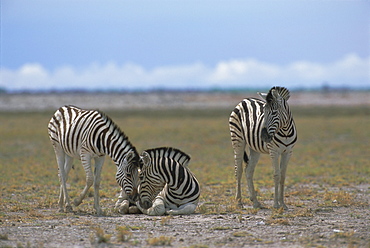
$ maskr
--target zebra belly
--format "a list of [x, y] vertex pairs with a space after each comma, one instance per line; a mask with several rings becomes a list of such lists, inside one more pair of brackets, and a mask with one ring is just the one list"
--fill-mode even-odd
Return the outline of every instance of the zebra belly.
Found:
[[255, 151], [259, 153], [266, 154], [270, 153], [269, 152], [269, 149], [267, 144], [265, 142], [264, 145], [260, 146], [258, 146], [252, 145], [247, 142], [246, 151], [247, 153], [248, 147]]

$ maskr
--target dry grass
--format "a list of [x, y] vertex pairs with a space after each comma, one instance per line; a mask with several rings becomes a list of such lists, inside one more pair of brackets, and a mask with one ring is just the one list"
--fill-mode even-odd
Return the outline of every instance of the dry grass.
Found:
[[[299, 134], [298, 141], [287, 171], [286, 194], [288, 203], [298, 207], [304, 207], [305, 201], [320, 198], [325, 200], [324, 204], [338, 204], [346, 206], [355, 202], [361, 204], [352, 194], [348, 194], [344, 191], [332, 192], [329, 187], [347, 187], [351, 185], [366, 184], [370, 175], [368, 146], [370, 134], [369, 123], [369, 109], [355, 108], [344, 113], [335, 114], [336, 109], [328, 109], [317, 112], [307, 109], [293, 109]], [[171, 146], [176, 147], [191, 155], [190, 168], [200, 182], [202, 192], [198, 212], [204, 214], [220, 214], [231, 213], [256, 214], [257, 210], [246, 209], [242, 210], [238, 209], [234, 200], [235, 185], [233, 157], [228, 128], [229, 111], [221, 110], [171, 110], [145, 111], [133, 112], [107, 112], [129, 137], [138, 150], [161, 146]], [[36, 113], [0, 113], [0, 159], [1, 180], [0, 218], [24, 218], [8, 214], [12, 212], [22, 212], [29, 218], [39, 218], [34, 209], [57, 208], [59, 185], [55, 156], [47, 134], [47, 124], [53, 112], [38, 112]], [[114, 178], [116, 168], [111, 160], [107, 159], [103, 168], [101, 190], [101, 206], [106, 209], [106, 214], [110, 215], [119, 189]], [[273, 197], [273, 181], [271, 163], [268, 156], [262, 156], [255, 172], [255, 183], [260, 201], [271, 201]], [[85, 176], [79, 161], [75, 161], [75, 169], [71, 171], [69, 179], [69, 191], [72, 198], [78, 195], [83, 188], [85, 181]], [[88, 197], [76, 211], [89, 214], [93, 211], [92, 197]], [[251, 202], [247, 198], [246, 185], [244, 181], [243, 194], [244, 204], [250, 206]], [[305, 187], [312, 184], [317, 185], [317, 188]], [[161, 220], [165, 225], [170, 220]]]
[[[260, 202], [269, 209], [263, 210], [249, 208], [252, 204], [249, 199], [244, 176], [242, 192], [244, 204], [247, 208], [241, 209], [236, 207], [233, 157], [228, 126], [229, 110], [176, 110], [124, 112], [107, 112], [129, 137], [138, 150], [161, 146], [171, 146], [176, 147], [191, 155], [190, 168], [199, 180], [201, 187], [200, 204], [196, 211], [207, 219], [211, 213], [226, 219], [233, 213], [232, 225], [214, 224], [203, 230], [219, 233], [229, 233], [234, 241], [243, 240], [250, 244], [264, 244], [268, 246], [272, 241], [268, 238], [261, 239], [252, 229], [232, 229], [236, 224], [254, 225], [258, 228], [290, 228], [296, 224], [339, 208], [361, 207], [347, 211], [353, 220], [361, 218], [361, 209], [369, 204], [361, 198], [361, 194], [368, 192], [368, 180], [370, 173], [368, 146], [370, 134], [368, 126], [370, 113], [369, 108], [358, 108], [349, 109], [329, 108], [324, 109], [310, 108], [293, 109], [298, 130], [299, 139], [288, 167], [286, 186], [286, 203], [291, 210], [287, 211], [272, 209], [273, 192], [273, 178], [270, 158], [266, 155], [262, 156], [255, 172], [255, 184]], [[139, 233], [147, 230], [145, 224], [131, 223], [116, 224], [110, 229], [105, 229], [82, 217], [93, 214], [93, 198], [91, 192], [80, 206], [74, 208], [75, 213], [57, 213], [59, 186], [57, 166], [54, 153], [47, 134], [47, 124], [53, 112], [38, 112], [36, 113], [0, 113], [0, 224], [7, 228], [7, 223], [22, 223], [22, 225], [37, 225], [37, 220], [60, 220], [61, 227], [76, 226], [88, 230], [91, 245], [131, 246], [147, 244], [151, 246], [176, 244], [177, 240], [166, 233], [156, 234], [138, 238]], [[107, 216], [117, 216], [112, 210], [120, 190], [115, 181], [116, 166], [107, 157], [102, 173], [101, 194], [101, 205]], [[339, 225], [328, 235], [315, 234], [300, 237], [297, 242], [302, 246], [320, 246], [322, 240], [327, 239], [335, 244], [364, 244], [353, 228], [343, 228]], [[71, 171], [68, 182], [70, 195], [73, 199], [81, 192], [85, 183], [85, 175], [79, 161], [74, 161], [75, 169]], [[166, 216], [143, 221], [156, 229], [172, 228], [176, 220]], [[0, 241], [5, 242], [13, 238], [10, 233], [1, 232]], [[24, 242], [18, 246], [36, 246]], [[200, 244], [189, 247], [208, 247]], [[227, 239], [216, 242], [228, 243]], [[361, 184], [364, 191], [357, 190]], [[187, 238], [181, 238], [184, 245]], [[41, 248], [46, 240], [39, 243]]]
[[147, 243], [152, 246], [171, 246], [172, 237], [162, 236], [158, 237], [156, 237], [148, 238]]

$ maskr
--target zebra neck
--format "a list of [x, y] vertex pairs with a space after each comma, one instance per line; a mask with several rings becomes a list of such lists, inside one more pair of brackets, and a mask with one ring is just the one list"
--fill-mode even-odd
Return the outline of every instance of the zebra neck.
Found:
[[296, 132], [295, 124], [293, 118], [291, 117], [284, 127], [283, 127], [279, 130], [279, 134], [284, 137], [289, 137], [295, 134]]
[[114, 131], [107, 135], [106, 134], [105, 141], [105, 147], [104, 145], [105, 153], [110, 156], [117, 166], [122, 163], [127, 153], [131, 150], [135, 150], [135, 149], [129, 141], [127, 137], [122, 133], [117, 130], [114, 130]]
[[183, 183], [185, 179], [185, 178], [189, 177], [188, 172], [184, 167], [177, 164], [177, 165], [172, 167], [172, 170], [167, 173], [171, 175], [171, 176], [167, 182], [166, 182], [169, 188], [171, 188], [171, 190], [175, 190], [175, 191], [179, 189]]

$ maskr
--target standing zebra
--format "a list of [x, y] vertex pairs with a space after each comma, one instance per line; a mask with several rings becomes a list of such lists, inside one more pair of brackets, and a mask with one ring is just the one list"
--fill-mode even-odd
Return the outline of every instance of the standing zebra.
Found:
[[[120, 180], [117, 180], [122, 188], [120, 198], [126, 193], [134, 202], [137, 197], [138, 168], [140, 165], [139, 155], [133, 145], [129, 142], [128, 138], [110, 118], [102, 112], [95, 110], [84, 110], [74, 106], [63, 106], [55, 112], [48, 125], [49, 136], [55, 151], [59, 172], [59, 178], [61, 183], [59, 201], [59, 211], [72, 211], [72, 208], [67, 191], [66, 183], [69, 172], [72, 167], [73, 158], [80, 159], [86, 174], [86, 185], [79, 197], [74, 200], [74, 205], [77, 206], [82, 202], [92, 184], [94, 184], [94, 207], [98, 215], [102, 215], [102, 211], [99, 205], [99, 190], [101, 178], [101, 172], [104, 161], [105, 155], [109, 155], [113, 160], [117, 166], [122, 164], [128, 152], [132, 152], [135, 156], [134, 162], [124, 169]], [[93, 174], [91, 166], [91, 159], [95, 160], [95, 169]]]
[[[261, 153], [268, 153], [271, 157], [274, 170], [274, 182], [275, 186], [274, 207], [288, 209], [284, 202], [284, 186], [287, 166], [292, 153], [292, 149], [297, 141], [297, 132], [293, 118], [287, 102], [290, 96], [289, 90], [283, 87], [276, 86], [271, 88], [268, 93], [258, 93], [265, 101], [253, 98], [249, 98], [245, 99], [238, 104], [232, 112], [229, 119], [229, 123], [232, 145], [234, 150], [235, 166], [235, 172], [237, 181], [236, 196], [237, 203], [242, 206], [241, 195], [241, 179], [243, 171], [242, 164], [242, 158], [244, 153], [244, 160], [246, 164], [246, 176], [251, 199], [254, 208], [261, 208], [261, 204], [258, 202], [253, 182], [253, 174]], [[249, 147], [249, 154], [250, 158], [248, 158], [246, 147]], [[279, 158], [281, 156], [279, 163]]]
[[192, 214], [195, 210], [199, 201], [200, 189], [198, 181], [188, 168], [190, 157], [178, 149], [162, 147], [144, 151], [141, 156], [143, 163], [143, 167], [140, 173], [140, 183], [139, 188], [140, 200], [136, 206], [144, 213], [148, 215], [158, 215], [169, 214], [173, 215]]

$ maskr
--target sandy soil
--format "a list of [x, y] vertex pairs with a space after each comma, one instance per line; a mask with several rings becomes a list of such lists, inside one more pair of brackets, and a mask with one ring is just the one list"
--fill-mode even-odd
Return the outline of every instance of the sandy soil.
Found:
[[[199, 208], [193, 216], [153, 217], [141, 215], [130, 215], [122, 216], [112, 212], [112, 206], [102, 205], [107, 213], [106, 217], [97, 217], [90, 213], [78, 211], [74, 213], [62, 214], [58, 213], [56, 207], [51, 209], [36, 209], [30, 212], [12, 212], [0, 216], [0, 247], [149, 247], [153, 245], [180, 247], [340, 247], [370, 247], [370, 185], [348, 187], [344, 189], [330, 189], [334, 191], [343, 190], [355, 195], [355, 203], [344, 205], [334, 199], [330, 205], [322, 199], [312, 198], [304, 201], [291, 194], [287, 200], [289, 210], [279, 214], [269, 208], [255, 212], [247, 205], [243, 211], [224, 214], [200, 214]], [[0, 95], [0, 111], [54, 110], [65, 104], [72, 104], [87, 108], [114, 109], [173, 108], [204, 108], [211, 107], [232, 109], [244, 96], [239, 94], [165, 93], [143, 94], [93, 94], [7, 95]], [[370, 92], [365, 92], [347, 93], [305, 94], [292, 94], [291, 105], [370, 105]], [[125, 241], [118, 237], [117, 227], [127, 226]], [[268, 207], [272, 206], [272, 202], [263, 202]], [[100, 229], [103, 234], [96, 234]], [[291, 204], [299, 201], [302, 204]], [[288, 192], [295, 191], [292, 187]]]
[[[167, 216], [151, 217], [143, 215], [121, 215], [113, 213], [109, 207], [104, 205], [107, 215], [103, 217], [97, 217], [90, 213], [79, 211], [73, 213], [59, 214], [56, 209], [38, 209], [26, 215], [21, 212], [13, 212], [11, 218], [7, 219], [2, 218], [0, 228], [0, 247], [150, 247], [154, 245], [160, 246], [185, 247], [330, 247], [370, 247], [370, 212], [369, 208], [370, 198], [370, 185], [359, 186], [341, 189], [355, 196], [353, 204], [343, 205], [335, 199], [329, 204], [322, 199], [313, 198], [302, 201], [292, 194], [287, 197], [289, 210], [281, 213], [269, 208], [273, 201], [263, 202], [268, 208], [259, 210], [255, 212], [247, 205], [243, 211], [224, 214], [200, 214], [198, 209], [195, 214], [186, 216]], [[118, 237], [117, 227], [126, 227], [130, 227], [125, 233], [125, 241]], [[97, 229], [101, 229], [102, 234], [97, 234]], [[333, 188], [329, 190], [334, 192], [339, 189]]]

